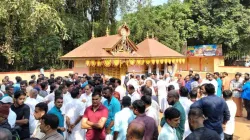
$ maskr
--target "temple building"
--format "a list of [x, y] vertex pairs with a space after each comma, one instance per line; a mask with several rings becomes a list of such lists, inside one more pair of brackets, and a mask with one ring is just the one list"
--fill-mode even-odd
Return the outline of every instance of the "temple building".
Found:
[[106, 32], [106, 36], [98, 37], [94, 37], [94, 34], [92, 32], [92, 38], [88, 41], [73, 50], [60, 58], [63, 60], [70, 60], [74, 61], [73, 71], [82, 74], [84, 73], [89, 74], [100, 73], [111, 77], [115, 77], [120, 78], [126, 74], [126, 72], [129, 72], [137, 74], [143, 74], [150, 73], [163, 74], [168, 72], [173, 73], [176, 71], [178, 65], [185, 63], [186, 57], [162, 44], [155, 39], [147, 36], [145, 40], [140, 43], [136, 45], [133, 41], [129, 39], [130, 33], [130, 28], [125, 24], [118, 29], [118, 34], [114, 35], [109, 35], [109, 31]]

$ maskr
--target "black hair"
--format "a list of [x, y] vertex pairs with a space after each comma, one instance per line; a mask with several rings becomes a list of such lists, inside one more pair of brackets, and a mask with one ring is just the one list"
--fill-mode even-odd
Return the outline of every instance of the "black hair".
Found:
[[7, 91], [11, 89], [15, 87], [11, 85], [7, 85], [5, 88], [6, 92]]
[[180, 86], [179, 93], [180, 91], [180, 96], [184, 97], [188, 97], [188, 92], [189, 92], [187, 88], [183, 86], [181, 88]]
[[16, 76], [15, 78], [17, 83], [21, 82], [22, 80], [23, 79], [19, 76]]
[[219, 72], [214, 72], [214, 76], [215, 75], [219, 76], [220, 75]]
[[21, 90], [19, 90], [14, 93], [14, 98], [17, 99], [21, 96], [24, 95], [22, 96], [26, 96], [25, 92]]
[[77, 98], [77, 97], [80, 93], [79, 92], [79, 88], [74, 88], [71, 92], [71, 96], [73, 99]]
[[146, 109], [145, 104], [142, 100], [137, 100], [135, 101], [134, 101], [132, 105], [134, 109], [137, 109], [140, 114], [146, 113], [145, 112], [145, 107]]
[[56, 90], [56, 85], [55, 84], [51, 84], [50, 87], [50, 93], [54, 92], [55, 88]]
[[24, 80], [20, 82], [20, 85], [24, 85], [27, 86], [27, 82], [28, 81]]
[[94, 87], [94, 91], [92, 92], [97, 92], [101, 93], [102, 91], [102, 86], [99, 85]]
[[199, 74], [195, 74], [193, 78], [194, 81], [199, 81], [200, 79], [200, 75]]
[[36, 75], [31, 75], [31, 79], [33, 79], [35, 76]]
[[188, 71], [193, 73], [193, 70], [190, 70]]
[[108, 80], [112, 83], [115, 83], [116, 78], [113, 77]]
[[134, 78], [135, 77], [132, 73], [130, 76], [130, 78]]
[[111, 82], [110, 83], [109, 81], [108, 86], [111, 86], [114, 90], [115, 88], [115, 84]]
[[235, 78], [237, 76], [241, 77], [241, 73], [237, 72], [235, 75]]
[[34, 107], [40, 108], [38, 109], [41, 111], [45, 111], [46, 114], [48, 110], [48, 106], [47, 103], [41, 102], [39, 103]]
[[141, 79], [145, 80], [145, 75], [141, 75]]
[[54, 91], [56, 92], [54, 92], [55, 94], [55, 98], [57, 96], [61, 96], [62, 94], [62, 90], [58, 89]]
[[43, 91], [46, 87], [47, 85], [47, 82], [44, 82], [40, 84], [40, 85]]
[[169, 85], [167, 89], [169, 90], [167, 91], [175, 90], [175, 87], [173, 85]]
[[131, 106], [131, 98], [129, 96], [125, 96], [122, 98], [122, 102], [121, 103], [123, 107], [127, 107]]
[[172, 90], [168, 92], [168, 96], [173, 97], [177, 99], [179, 99], [179, 95], [177, 91], [176, 90]]
[[205, 90], [208, 95], [214, 95], [215, 93], [215, 88], [213, 84], [206, 84], [205, 86]]
[[106, 87], [104, 87], [102, 91], [110, 90], [109, 91], [112, 95], [113, 91], [113, 88], [112, 88], [108, 86]]
[[135, 90], [135, 87], [132, 85], [128, 85], [128, 89], [131, 90]]
[[141, 100], [147, 105], [151, 105], [152, 101], [151, 96], [147, 95], [145, 95], [141, 97]]
[[249, 78], [249, 73], [245, 73], [245, 76], [246, 74]]
[[45, 125], [48, 125], [52, 128], [50, 129], [54, 129], [54, 130], [58, 128], [59, 122], [59, 120], [57, 116], [53, 114], [44, 114], [46, 115], [42, 116], [41, 120], [43, 120]]
[[223, 98], [226, 99], [230, 99], [232, 96], [232, 91], [230, 90], [224, 90], [223, 93]]
[[63, 100], [63, 97], [61, 96], [55, 96], [55, 103], [56, 101], [56, 100], [60, 99]]
[[197, 90], [191, 90], [189, 93], [190, 98], [192, 99], [196, 99], [197, 97]]
[[59, 88], [57, 89], [62, 90], [65, 88], [65, 84], [63, 84], [59, 85]]
[[29, 85], [34, 84], [36, 82], [34, 80], [30, 80], [29, 83]]
[[164, 113], [165, 120], [166, 119], [172, 120], [172, 119], [180, 117], [180, 111], [173, 107], [170, 107], [166, 109]]
[[37, 80], [37, 84], [40, 84], [42, 80], [42, 78], [38, 78]]
[[98, 95], [100, 98], [102, 97], [101, 92], [100, 90], [94, 90], [93, 94], [92, 92], [92, 97], [94, 97]]
[[115, 79], [120, 86], [121, 84], [121, 80], [118, 78]]
[[203, 111], [199, 108], [192, 108], [189, 110], [188, 117], [194, 116], [193, 117], [197, 118], [198, 117], [203, 117]]
[[144, 95], [152, 96], [152, 89], [147, 87], [145, 85], [141, 87], [141, 93]]
[[72, 84], [73, 86], [73, 82], [69, 81], [66, 81], [66, 86], [69, 88]]
[[49, 79], [48, 81], [49, 85], [51, 85], [55, 83], [55, 79]]

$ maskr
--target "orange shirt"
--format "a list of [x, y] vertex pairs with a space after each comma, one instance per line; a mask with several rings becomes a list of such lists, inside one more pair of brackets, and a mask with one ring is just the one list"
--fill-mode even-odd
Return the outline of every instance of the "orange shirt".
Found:
[[223, 90], [230, 90], [230, 81], [231, 81], [228, 76], [224, 78], [223, 79]]

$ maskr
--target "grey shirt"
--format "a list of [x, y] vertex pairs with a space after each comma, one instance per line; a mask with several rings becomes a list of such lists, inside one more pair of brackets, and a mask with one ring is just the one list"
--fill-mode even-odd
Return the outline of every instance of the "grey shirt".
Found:
[[54, 131], [54, 132], [44, 136], [41, 140], [64, 140], [63, 136], [56, 131]]

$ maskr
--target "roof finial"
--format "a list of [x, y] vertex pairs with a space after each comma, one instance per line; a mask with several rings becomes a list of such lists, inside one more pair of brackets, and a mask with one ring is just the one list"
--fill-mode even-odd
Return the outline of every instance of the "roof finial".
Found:
[[154, 39], [154, 33], [152, 33], [152, 39]]
[[149, 34], [147, 30], [147, 40], [149, 38]]
[[92, 39], [95, 38], [94, 31], [92, 29]]
[[106, 36], [109, 36], [109, 28], [107, 26], [106, 32]]

